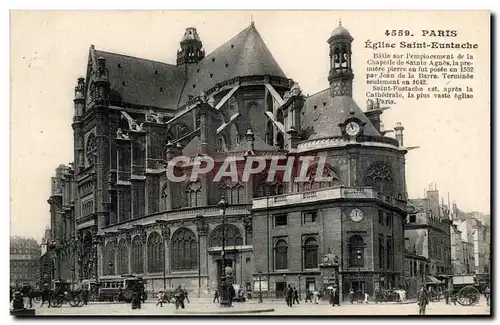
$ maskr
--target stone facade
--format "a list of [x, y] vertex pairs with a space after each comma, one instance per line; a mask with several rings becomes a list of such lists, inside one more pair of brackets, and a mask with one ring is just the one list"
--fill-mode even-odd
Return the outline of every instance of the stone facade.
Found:
[[[115, 281], [127, 273], [146, 278], [149, 291], [181, 285], [200, 295], [211, 293], [219, 283], [223, 261], [233, 268], [233, 282], [253, 291], [259, 274], [266, 280], [266, 294], [280, 295], [286, 284], [294, 283], [303, 293], [307, 289], [323, 290], [326, 285], [338, 283], [344, 293], [351, 287], [371, 294], [376, 286], [395, 287], [402, 280], [404, 243], [403, 223], [406, 217], [405, 148], [402, 143], [402, 126], [397, 139], [386, 137], [380, 129], [381, 107], [373, 104], [366, 115], [352, 99], [351, 37], [340, 25], [329, 39], [331, 63], [328, 89], [306, 98], [297, 83], [287, 78], [272, 56], [253, 24], [206, 57], [198, 31], [189, 27], [182, 40], [176, 66], [90, 49], [86, 77], [78, 79], [74, 101], [74, 164], [57, 170], [55, 191], [50, 198], [58, 276], [69, 278], [67, 271], [72, 264], [80, 279]], [[216, 170], [225, 168], [225, 158], [231, 157], [238, 171], [238, 180], [224, 179], [215, 182], [213, 172], [179, 182], [168, 179], [166, 165], [181, 156], [191, 157], [182, 165], [176, 165], [175, 175], [192, 175], [195, 157], [211, 156]], [[282, 170], [273, 181], [266, 181], [272, 157], [278, 157], [281, 167], [289, 157], [297, 158], [311, 156], [315, 163], [307, 169], [306, 182], [298, 183], [285, 182]], [[267, 168], [247, 181], [241, 181], [245, 163], [256, 157], [263, 157]], [[223, 195], [227, 201], [228, 207], [221, 213], [218, 203]], [[302, 166], [299, 162], [292, 169], [293, 178], [299, 175]], [[331, 178], [327, 181], [316, 181], [316, 174]], [[323, 170], [319, 169], [321, 157], [326, 157]]]
[[10, 281], [12, 285], [21, 287], [24, 282], [34, 287], [39, 286], [40, 278], [40, 246], [34, 239], [15, 236], [10, 238]]

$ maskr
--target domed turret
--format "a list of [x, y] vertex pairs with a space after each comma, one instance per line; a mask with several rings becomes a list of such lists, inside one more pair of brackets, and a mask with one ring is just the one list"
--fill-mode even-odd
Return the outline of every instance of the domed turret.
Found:
[[177, 54], [177, 65], [180, 65], [192, 63], [196, 64], [200, 61], [205, 57], [205, 52], [203, 49], [203, 45], [195, 27], [187, 28], [183, 37], [180, 43], [180, 49]]
[[348, 30], [342, 26], [341, 22], [339, 20], [339, 25], [332, 33], [328, 41], [330, 48], [330, 72], [328, 78], [330, 85], [330, 94], [332, 97], [341, 96], [352, 96], [352, 81], [354, 77], [351, 64], [351, 44], [353, 40]]
[[339, 21], [339, 25], [332, 33], [330, 37], [351, 37], [351, 36], [348, 30], [342, 26], [341, 21]]

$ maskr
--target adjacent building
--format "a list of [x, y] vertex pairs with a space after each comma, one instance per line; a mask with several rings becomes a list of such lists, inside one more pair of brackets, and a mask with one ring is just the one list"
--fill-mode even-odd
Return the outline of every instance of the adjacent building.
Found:
[[[403, 125], [395, 126], [396, 138], [387, 137], [381, 127], [380, 101], [369, 100], [364, 111], [353, 99], [352, 37], [347, 29], [339, 25], [328, 38], [329, 74], [324, 91], [306, 97], [296, 82], [285, 75], [253, 23], [207, 56], [197, 29], [188, 27], [181, 41], [175, 65], [102, 51], [90, 46], [85, 78], [79, 78], [75, 89], [73, 126], [74, 134], [74, 163], [57, 168], [50, 199], [52, 240], [49, 249], [55, 263], [55, 276], [70, 280], [75, 272], [80, 279], [115, 280], [124, 274], [140, 275], [147, 280], [149, 290], [182, 285], [199, 294], [211, 293], [219, 284], [224, 266], [232, 266], [233, 282], [256, 291], [255, 281], [269, 294], [280, 295], [287, 284], [293, 284], [303, 292], [337, 283], [345, 294], [350, 288], [371, 293], [376, 287], [392, 288], [403, 283], [405, 222], [407, 203]], [[191, 175], [196, 157], [212, 157], [215, 170], [226, 168], [226, 158], [231, 158], [238, 171], [237, 179], [225, 177], [217, 181], [213, 172], [179, 182], [167, 178], [166, 165], [182, 156], [190, 158], [173, 168], [175, 175]], [[287, 182], [283, 169], [269, 179], [273, 156], [281, 167], [291, 157], [299, 161], [290, 168], [293, 178], [303, 175], [301, 183]], [[245, 181], [242, 176], [245, 164], [256, 157], [263, 157], [265, 168]], [[446, 270], [445, 256], [436, 257], [437, 253], [430, 256], [435, 266]], [[426, 210], [429, 220], [441, 217], [430, 205]], [[222, 196], [229, 204], [221, 211], [219, 204]], [[432, 225], [431, 237], [443, 230]], [[299, 157], [312, 157], [307, 165]]]
[[17, 236], [10, 237], [10, 281], [12, 286], [20, 286], [25, 283], [29, 284], [34, 287], [39, 285], [39, 264], [41, 252], [39, 243], [34, 238], [25, 238]]
[[[439, 284], [442, 277], [452, 275], [453, 270], [451, 253], [452, 249], [451, 232], [452, 221], [448, 207], [440, 203], [439, 191], [436, 188], [427, 190], [424, 198], [420, 199], [411, 199], [408, 210], [409, 212], [404, 229], [405, 235], [407, 242], [407, 259], [410, 265], [413, 263], [417, 268], [417, 277], [409, 278], [409, 286], [416, 289], [424, 279], [426, 283], [430, 283]], [[426, 274], [425, 278], [420, 275]]]

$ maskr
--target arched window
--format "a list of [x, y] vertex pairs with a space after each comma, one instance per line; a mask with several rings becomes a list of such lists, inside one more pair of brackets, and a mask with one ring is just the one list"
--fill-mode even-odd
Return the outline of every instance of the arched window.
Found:
[[115, 249], [114, 244], [112, 241], [108, 241], [105, 246], [103, 273], [106, 275], [114, 275], [115, 271]]
[[195, 182], [190, 182], [186, 188], [186, 196], [188, 205], [186, 206], [191, 207], [196, 207], [200, 205], [201, 204], [200, 200], [201, 190], [201, 184], [200, 180]]
[[273, 125], [271, 121], [268, 121], [267, 124], [265, 137], [265, 141], [267, 145], [273, 146], [274, 132]]
[[284, 147], [284, 138], [283, 133], [279, 132], [277, 133], [276, 144], [279, 149], [283, 149]]
[[167, 211], [168, 203], [168, 189], [167, 184], [165, 184], [162, 189], [161, 194], [160, 211]]
[[307, 269], [317, 268], [318, 266], [318, 245], [316, 239], [312, 237], [308, 237], [304, 242], [303, 250], [304, 254], [304, 268]]
[[223, 229], [224, 231], [225, 245], [226, 247], [231, 246], [238, 246], [243, 245], [243, 239], [241, 234], [237, 227], [231, 224], [226, 224], [224, 229], [222, 225], [219, 226], [212, 231], [210, 238], [210, 247], [222, 247]]
[[376, 190], [382, 193], [393, 195], [394, 189], [394, 180], [392, 176], [392, 172], [390, 167], [386, 164], [382, 162], [376, 162], [370, 166], [367, 170], [365, 174], [364, 181], [364, 185], [373, 187]]
[[281, 179], [277, 179], [272, 182], [267, 182], [268, 175], [265, 173], [260, 175], [260, 181], [259, 178], [255, 178], [258, 182], [254, 189], [254, 193], [253, 197], [259, 197], [272, 196], [279, 195], [284, 193], [284, 186], [281, 181]]
[[352, 267], [363, 267], [364, 265], [364, 241], [362, 237], [358, 235], [354, 235], [350, 237], [349, 242], [349, 266]]
[[245, 195], [245, 188], [239, 183], [233, 183], [229, 177], [224, 177], [219, 184], [220, 195], [225, 197], [229, 204], [242, 204], [246, 202]]
[[[324, 188], [336, 186], [340, 184], [340, 179], [337, 174], [334, 168], [330, 164], [325, 164], [322, 175], [318, 175], [317, 170], [318, 165], [314, 165], [310, 167], [307, 171], [306, 175], [307, 181], [305, 182], [299, 182], [298, 185], [299, 190], [304, 191], [314, 190]], [[327, 179], [327, 178], [331, 179], [328, 181], [324, 181], [320, 179], [322, 178]]]
[[125, 239], [120, 240], [118, 247], [117, 270], [118, 275], [119, 274], [128, 274], [129, 272], [128, 268], [129, 264], [128, 257], [128, 246]]
[[197, 269], [198, 255], [196, 235], [190, 230], [186, 228], [179, 228], [173, 235], [171, 241], [171, 260], [172, 270], [180, 271], [181, 270], [190, 270]]
[[283, 123], [284, 123], [284, 116], [283, 111], [282, 109], [278, 109], [277, 114], [277, 121]]
[[162, 272], [164, 267], [164, 246], [163, 239], [160, 234], [156, 232], [152, 232], [148, 238], [147, 245], [148, 267], [148, 272], [153, 273], [158, 272]]
[[288, 246], [285, 240], [281, 239], [276, 242], [275, 247], [275, 270], [283, 270], [288, 268]]
[[142, 240], [140, 236], [135, 236], [132, 242], [132, 257], [131, 255], [132, 263], [131, 270], [132, 268], [132, 273], [139, 274], [143, 273], [144, 271], [143, 262], [144, 258], [144, 248], [142, 242]]

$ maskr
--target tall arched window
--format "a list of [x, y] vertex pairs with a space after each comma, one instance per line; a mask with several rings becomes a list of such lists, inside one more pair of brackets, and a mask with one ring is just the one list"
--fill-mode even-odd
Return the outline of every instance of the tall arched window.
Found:
[[383, 162], [376, 162], [370, 166], [367, 170], [365, 174], [364, 181], [364, 185], [373, 187], [377, 191], [387, 194], [392, 195], [394, 194], [394, 180], [390, 166], [389, 166]]
[[245, 195], [245, 189], [242, 184], [238, 183], [233, 183], [229, 177], [225, 177], [220, 181], [219, 186], [220, 194], [225, 197], [229, 204], [242, 204], [246, 202]]
[[276, 242], [275, 247], [275, 270], [283, 270], [288, 268], [288, 246], [286, 241], [282, 239], [281, 239]]
[[349, 242], [349, 266], [352, 267], [364, 267], [364, 242], [363, 238], [359, 235], [354, 235], [350, 237]]
[[[237, 227], [231, 224], [226, 224], [224, 228], [225, 242], [225, 247], [232, 246], [238, 246], [243, 245], [243, 239], [241, 234]], [[220, 225], [212, 231], [210, 238], [210, 247], [221, 247], [222, 245], [223, 231], [223, 227], [224, 226]]]
[[128, 267], [129, 263], [128, 258], [128, 247], [127, 243], [125, 239], [121, 239], [118, 245], [118, 258], [117, 264], [118, 262], [117, 273], [120, 274], [128, 274], [129, 272]]
[[181, 270], [190, 270], [197, 269], [198, 255], [196, 235], [190, 229], [184, 228], [179, 228], [173, 235], [171, 241], [171, 260], [172, 270], [180, 271]]
[[131, 255], [132, 262], [131, 269], [132, 273], [139, 274], [143, 273], [144, 271], [143, 263], [144, 257], [142, 240], [140, 236], [135, 236], [132, 242], [132, 257]]
[[152, 232], [148, 238], [147, 245], [148, 267], [148, 272], [153, 273], [158, 272], [162, 272], [164, 267], [164, 246], [163, 239], [160, 234], [156, 232]]
[[188, 206], [189, 207], [196, 207], [200, 205], [201, 204], [200, 200], [201, 190], [201, 184], [200, 180], [195, 182], [190, 182], [186, 188], [186, 195]]
[[103, 273], [106, 275], [114, 275], [115, 271], [115, 247], [113, 242], [112, 241], [108, 241], [105, 246], [104, 263], [103, 268]]
[[316, 239], [313, 237], [308, 237], [304, 242], [303, 251], [304, 257], [304, 268], [307, 269], [317, 268], [318, 266], [318, 245]]
[[168, 196], [168, 189], [167, 184], [165, 184], [162, 189], [161, 194], [160, 211], [167, 211], [168, 203], [167, 204]]

